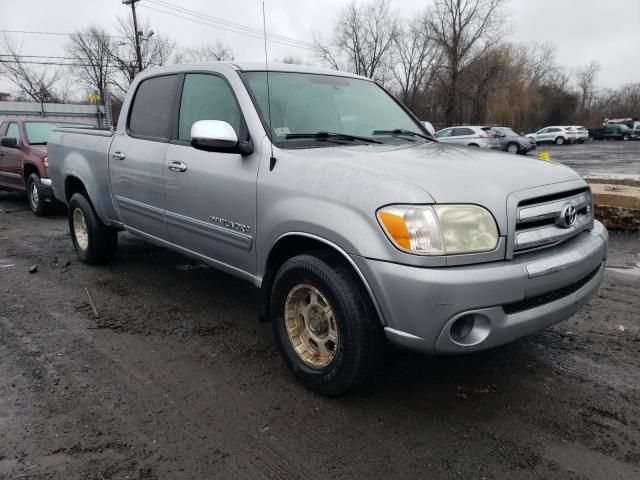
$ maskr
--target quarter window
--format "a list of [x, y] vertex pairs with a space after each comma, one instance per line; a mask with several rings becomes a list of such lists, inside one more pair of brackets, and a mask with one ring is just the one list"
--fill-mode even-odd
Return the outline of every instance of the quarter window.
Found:
[[129, 123], [129, 130], [132, 134], [136, 135], [161, 139], [169, 139], [171, 129], [173, 102], [176, 93], [178, 78], [177, 74], [150, 78], [141, 82], [136, 92], [130, 112]]
[[179, 128], [178, 139], [182, 141], [191, 141], [191, 126], [198, 120], [218, 120], [227, 122], [233, 127], [238, 137], [242, 118], [240, 109], [235, 99], [233, 92], [225, 80], [218, 76], [207, 74], [188, 74], [185, 78], [180, 108]]

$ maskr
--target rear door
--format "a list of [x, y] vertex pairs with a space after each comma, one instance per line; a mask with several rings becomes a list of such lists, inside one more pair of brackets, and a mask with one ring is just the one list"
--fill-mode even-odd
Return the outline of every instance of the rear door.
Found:
[[255, 247], [257, 178], [259, 156], [258, 152], [246, 156], [236, 153], [207, 152], [193, 148], [190, 144], [190, 133], [193, 123], [199, 120], [221, 120], [230, 124], [239, 138], [247, 138], [247, 129], [242, 112], [231, 87], [224, 76], [210, 72], [202, 73], [186, 73], [179, 106], [179, 116], [177, 130], [168, 148], [165, 165], [165, 199], [167, 224], [171, 243], [212, 260], [224, 269], [251, 273], [255, 273], [255, 255], [249, 254]]
[[127, 229], [166, 242], [168, 238], [164, 215], [164, 192], [165, 158], [172, 129], [180, 78], [178, 74], [148, 77], [139, 84], [130, 107], [124, 134], [115, 135], [109, 154], [110, 174], [113, 195], [120, 215]]
[[465, 145], [473, 144], [478, 144], [478, 136], [473, 129], [465, 127], [455, 127], [451, 135], [451, 138], [454, 139], [454, 143]]
[[0, 146], [0, 184], [20, 189], [26, 189], [22, 173], [22, 157], [23, 153], [21, 149], [22, 141], [22, 137], [19, 126], [17, 122], [9, 122], [5, 133], [1, 136], [16, 138], [18, 144], [18, 148], [9, 148]]

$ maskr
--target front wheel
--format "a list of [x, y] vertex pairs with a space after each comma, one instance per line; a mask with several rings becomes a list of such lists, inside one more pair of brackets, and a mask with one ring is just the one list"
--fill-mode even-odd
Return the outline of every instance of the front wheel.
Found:
[[512, 154], [516, 154], [519, 152], [519, 148], [518, 144], [514, 143], [509, 143], [507, 147], [507, 152]]
[[113, 257], [117, 248], [117, 230], [102, 223], [88, 199], [82, 193], [77, 193], [72, 196], [68, 206], [68, 218], [70, 230], [74, 247], [79, 258], [83, 263], [92, 264], [100, 264], [109, 262]]
[[27, 183], [27, 191], [30, 207], [33, 213], [37, 216], [44, 216], [47, 214], [48, 206], [45, 202], [40, 180], [40, 177], [34, 173], [29, 176]]
[[305, 254], [291, 258], [284, 263], [276, 275], [271, 295], [271, 313], [275, 339], [286, 364], [299, 381], [309, 388], [319, 393], [329, 395], [339, 395], [362, 384], [373, 370], [377, 359], [382, 356], [383, 338], [382, 328], [368, 299], [349, 270], [330, 256]]

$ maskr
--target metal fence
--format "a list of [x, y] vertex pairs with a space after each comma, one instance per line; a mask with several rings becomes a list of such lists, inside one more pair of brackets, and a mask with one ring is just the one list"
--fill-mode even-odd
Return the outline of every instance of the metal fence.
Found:
[[70, 104], [48, 103], [24, 102], [2, 101], [0, 104], [0, 123], [6, 119], [27, 117], [37, 119], [45, 119], [90, 124], [100, 128], [108, 127], [110, 122], [105, 107], [101, 105], [90, 105]]

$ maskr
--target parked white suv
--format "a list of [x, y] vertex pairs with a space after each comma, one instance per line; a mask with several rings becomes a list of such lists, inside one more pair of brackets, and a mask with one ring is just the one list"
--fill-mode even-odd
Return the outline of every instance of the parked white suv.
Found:
[[565, 126], [549, 126], [551, 127], [546, 127], [534, 133], [527, 134], [526, 136], [538, 143], [553, 143], [560, 145], [577, 141], [578, 136], [577, 132]]
[[576, 132], [577, 136], [576, 141], [581, 144], [588, 140], [589, 138], [589, 132], [587, 128], [583, 126], [574, 126], [576, 125], [567, 127]]

